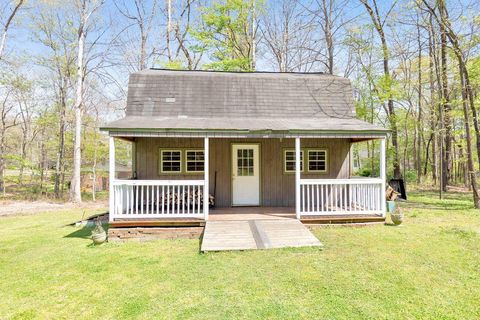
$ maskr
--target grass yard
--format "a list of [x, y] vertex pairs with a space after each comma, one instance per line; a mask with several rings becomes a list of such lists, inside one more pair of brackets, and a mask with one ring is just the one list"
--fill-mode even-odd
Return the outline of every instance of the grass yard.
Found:
[[406, 222], [400, 227], [379, 225], [361, 228], [334, 227], [317, 229], [315, 233], [325, 246], [323, 250], [309, 248], [199, 254], [199, 244], [196, 240], [139, 242], [91, 246], [87, 230], [65, 225], [81, 217], [81, 211], [60, 212], [0, 218], [0, 319], [60, 318], [99, 319], [139, 318], [144, 319], [256, 319], [379, 319], [480, 319], [480, 212], [471, 209], [470, 195], [454, 193], [441, 203], [433, 192], [417, 192], [406, 205]]

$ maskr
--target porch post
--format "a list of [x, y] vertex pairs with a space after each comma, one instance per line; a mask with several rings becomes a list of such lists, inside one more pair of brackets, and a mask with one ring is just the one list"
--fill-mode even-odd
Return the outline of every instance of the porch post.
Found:
[[109, 139], [109, 221], [113, 223], [115, 211], [114, 205], [115, 207], [114, 200], [114, 191], [115, 169], [115, 146], [114, 137], [110, 136]]
[[386, 201], [385, 197], [386, 181], [386, 138], [382, 138], [380, 141], [380, 176], [382, 184], [380, 193], [381, 192], [380, 196], [381, 202], [381, 206], [382, 216], [386, 217]]
[[209, 138], [205, 136], [204, 141], [204, 184], [203, 201], [204, 219], [208, 221], [209, 209]]
[[296, 218], [300, 220], [300, 160], [301, 162], [300, 153], [300, 138], [296, 137], [298, 138], [295, 138], [295, 196]]

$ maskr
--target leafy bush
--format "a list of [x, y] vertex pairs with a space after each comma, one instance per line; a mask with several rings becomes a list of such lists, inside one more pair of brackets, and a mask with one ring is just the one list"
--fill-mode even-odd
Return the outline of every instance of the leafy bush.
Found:
[[417, 178], [417, 172], [414, 170], [406, 170], [404, 174], [404, 178], [406, 182], [416, 182]]
[[372, 175], [371, 169], [369, 168], [360, 168], [356, 173], [356, 175], [364, 177], [371, 177]]

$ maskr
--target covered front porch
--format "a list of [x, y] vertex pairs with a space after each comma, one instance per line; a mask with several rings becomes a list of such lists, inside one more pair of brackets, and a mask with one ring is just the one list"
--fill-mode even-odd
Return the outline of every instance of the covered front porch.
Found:
[[[223, 159], [211, 154], [211, 141], [221, 139], [206, 137], [196, 139], [202, 142], [204, 165], [202, 173], [194, 175], [188, 179], [157, 179], [133, 179], [127, 180], [115, 178], [115, 136], [110, 136], [110, 210], [109, 219], [113, 226], [135, 226], [195, 223], [210, 220], [240, 220], [281, 218], [286, 219], [298, 219], [305, 223], [370, 222], [385, 218], [385, 203], [384, 199], [385, 181], [385, 137], [380, 137], [380, 176], [375, 178], [362, 178], [349, 176], [345, 178], [332, 178], [314, 177], [302, 172], [304, 169], [300, 159], [303, 159], [302, 148], [317, 137], [288, 137], [293, 143], [292, 148], [295, 152], [294, 169], [290, 176], [285, 175], [285, 179], [292, 179], [292, 191], [284, 191], [285, 196], [293, 200], [289, 202], [283, 201], [273, 205], [260, 200], [257, 206], [217, 206], [211, 195], [211, 189], [223, 188], [225, 192], [232, 192], [232, 186], [222, 186], [216, 179], [212, 182], [212, 173], [222, 161], [232, 163], [232, 158]], [[268, 193], [270, 186], [263, 184], [259, 193]], [[358, 136], [347, 138], [353, 143], [358, 140]], [[262, 178], [271, 173], [264, 168]], [[254, 137], [251, 143], [263, 140]], [[230, 167], [227, 171], [231, 174], [234, 170]], [[282, 203], [291, 203], [289, 206], [282, 206]], [[273, 182], [270, 187], [275, 188]]]

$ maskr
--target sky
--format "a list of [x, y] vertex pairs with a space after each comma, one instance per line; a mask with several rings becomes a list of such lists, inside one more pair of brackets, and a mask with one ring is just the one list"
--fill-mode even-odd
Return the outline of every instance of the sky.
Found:
[[[7, 43], [7, 52], [14, 53], [18, 61], [23, 61], [22, 66], [29, 72], [37, 73], [41, 75], [44, 70], [36, 65], [31, 56], [42, 56], [49, 53], [47, 49], [36, 41], [33, 32], [33, 19], [38, 16], [41, 10], [41, 4], [48, 0], [31, 0], [23, 11], [17, 24], [12, 31]], [[105, 0], [104, 5], [94, 18], [99, 21], [100, 28], [104, 34], [100, 41], [100, 48], [107, 48], [105, 42], [115, 36], [119, 31], [128, 26], [129, 21], [119, 14], [113, 0]], [[355, 1], [347, 1], [345, 5], [345, 19], [356, 17], [355, 25], [363, 25], [371, 22], [362, 4], [357, 0]], [[107, 67], [111, 77], [116, 78], [125, 91], [129, 72], [118, 63]], [[152, 31], [152, 39], [163, 38], [162, 33], [165, 29], [165, 20], [162, 13], [158, 13], [158, 27]], [[453, 8], [467, 6], [474, 8], [474, 4], [480, 7], [479, 0], [451, 0], [447, 3]], [[268, 12], [281, 10], [281, 1], [265, 0], [265, 14], [268, 20]], [[261, 71], [272, 71], [272, 64], [266, 59], [260, 58], [257, 62], [257, 69]], [[383, 14], [391, 7], [393, 0], [378, 0], [378, 5]], [[118, 86], [106, 86], [105, 91], [114, 99], [118, 94]], [[116, 0], [118, 5], [133, 10], [133, 2], [128, 0]], [[408, 0], [402, 0], [397, 3], [397, 15], [406, 13], [398, 9], [405, 8], [408, 4]], [[337, 64], [341, 65], [346, 53], [338, 51], [336, 58]], [[57, 3], [59, 9], [66, 5], [61, 0], [49, 0], [49, 3]], [[302, 5], [307, 6], [316, 0], [300, 0]], [[161, 63], [153, 61], [148, 66], [155, 67], [162, 67]], [[95, 38], [100, 33], [96, 31], [91, 34], [89, 40]], [[70, 9], [59, 13], [67, 15], [73, 13]], [[159, 0], [160, 7], [164, 8], [165, 0]], [[407, 26], [395, 26], [399, 31]], [[153, 0], [144, 0], [147, 5], [151, 4]], [[456, 17], [457, 13], [453, 10], [451, 16]], [[131, 26], [128, 30], [135, 32]], [[478, 11], [468, 11], [473, 12], [478, 15]], [[340, 68], [336, 73], [341, 73]], [[173, 0], [174, 4], [179, 2]]]

